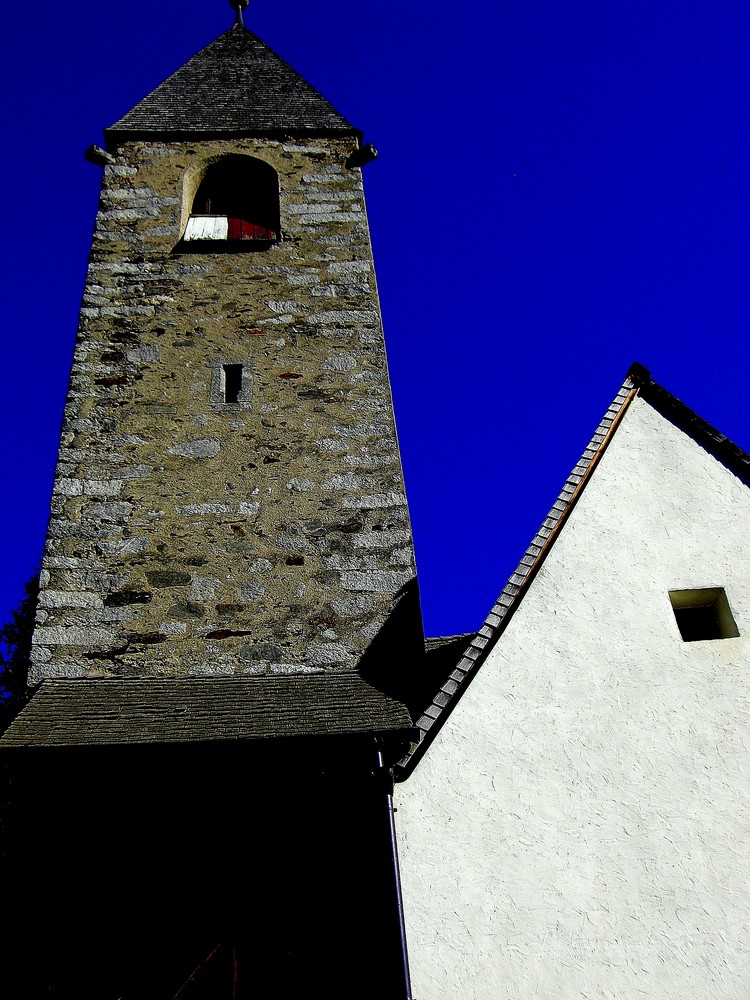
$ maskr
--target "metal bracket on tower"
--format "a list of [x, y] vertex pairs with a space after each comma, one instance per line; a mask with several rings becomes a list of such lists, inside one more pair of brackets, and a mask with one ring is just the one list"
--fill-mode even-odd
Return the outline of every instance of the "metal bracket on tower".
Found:
[[249, 6], [249, 0], [229, 0], [230, 5], [235, 11], [235, 24], [244, 25], [243, 16], [243, 11]]
[[371, 144], [367, 144], [359, 147], [353, 152], [349, 156], [345, 164], [348, 169], [359, 168], [377, 159], [379, 155], [377, 149]]
[[86, 150], [84, 155], [86, 160], [96, 165], [103, 167], [107, 165], [112, 165], [117, 163], [116, 157], [98, 146], [94, 144]]

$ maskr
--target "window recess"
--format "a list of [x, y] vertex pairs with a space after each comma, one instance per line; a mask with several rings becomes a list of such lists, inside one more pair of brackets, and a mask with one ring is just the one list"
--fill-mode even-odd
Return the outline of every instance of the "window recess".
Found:
[[722, 639], [738, 637], [740, 633], [734, 620], [724, 588], [703, 588], [688, 590], [673, 590], [669, 592], [669, 597], [682, 639], [686, 642]]
[[211, 360], [210, 402], [214, 410], [236, 411], [250, 408], [252, 404], [252, 368], [249, 360], [245, 359], [227, 358]]

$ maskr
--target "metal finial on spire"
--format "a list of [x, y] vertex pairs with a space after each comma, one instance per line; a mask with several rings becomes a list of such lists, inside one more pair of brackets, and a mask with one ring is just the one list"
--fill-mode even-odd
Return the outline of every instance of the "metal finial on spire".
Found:
[[235, 11], [235, 24], [244, 25], [243, 16], [243, 11], [249, 6], [249, 0], [229, 0], [230, 5]]

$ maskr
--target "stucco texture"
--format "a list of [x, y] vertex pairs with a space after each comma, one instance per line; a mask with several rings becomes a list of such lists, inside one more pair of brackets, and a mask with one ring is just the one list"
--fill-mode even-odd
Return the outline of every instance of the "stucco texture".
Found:
[[[643, 401], [636, 398], [510, 624], [412, 776], [397, 788], [398, 832], [414, 997], [418, 1000], [616, 998], [736, 1000], [750, 996], [749, 918], [750, 808], [747, 779], [750, 720], [747, 676], [750, 624], [750, 492], [737, 478]], [[669, 589], [724, 586], [741, 636], [730, 639], [686, 643], [681, 639], [669, 600]]]

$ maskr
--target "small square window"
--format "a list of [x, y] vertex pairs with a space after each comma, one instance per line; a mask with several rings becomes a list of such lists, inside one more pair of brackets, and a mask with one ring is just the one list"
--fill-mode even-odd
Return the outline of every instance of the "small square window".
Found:
[[668, 592], [680, 633], [685, 642], [731, 638], [738, 637], [739, 633], [723, 588], [706, 588], [691, 590], [675, 590]]

